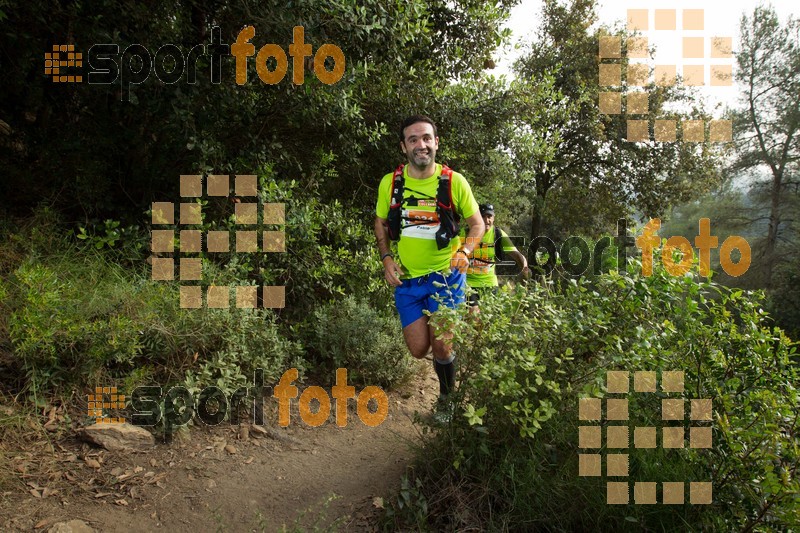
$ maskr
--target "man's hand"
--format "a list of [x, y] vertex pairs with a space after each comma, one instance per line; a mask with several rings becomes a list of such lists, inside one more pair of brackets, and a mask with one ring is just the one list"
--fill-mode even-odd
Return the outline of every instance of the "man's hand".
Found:
[[394, 260], [391, 256], [386, 256], [383, 261], [385, 280], [391, 285], [396, 287], [402, 285], [401, 276], [405, 275], [404, 271], [401, 268]]
[[469, 261], [467, 252], [463, 248], [456, 251], [454, 255], [451, 257], [450, 266], [451, 269], [455, 269], [465, 274], [469, 266]]
[[507, 252], [510, 256], [515, 262], [520, 269], [520, 274], [521, 278], [526, 280], [531, 277], [531, 271], [528, 264], [527, 260], [518, 250], [515, 250]]

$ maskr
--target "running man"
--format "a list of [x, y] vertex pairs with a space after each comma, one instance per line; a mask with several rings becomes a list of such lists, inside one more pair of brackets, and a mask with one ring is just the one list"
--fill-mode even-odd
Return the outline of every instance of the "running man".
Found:
[[[464, 176], [434, 162], [439, 143], [435, 122], [424, 115], [415, 115], [405, 119], [400, 126], [400, 147], [407, 159], [407, 164], [384, 176], [379, 186], [374, 229], [386, 281], [395, 288], [395, 302], [401, 321], [405, 341], [413, 357], [421, 359], [432, 349], [435, 371], [439, 381], [440, 400], [444, 400], [455, 386], [455, 355], [450, 342], [453, 332], [433, 330], [425, 311], [435, 313], [441, 305], [454, 308], [465, 301], [465, 279], [469, 256], [484, 234], [484, 225], [470, 187]], [[459, 218], [471, 227], [461, 247], [457, 222]], [[397, 240], [398, 257], [394, 258], [390, 248], [390, 240]]]
[[531, 276], [526, 257], [517, 250], [506, 233], [495, 225], [495, 212], [492, 204], [480, 204], [479, 211], [486, 229], [484, 236], [470, 257], [470, 265], [467, 271], [468, 301], [471, 312], [475, 313], [479, 311], [479, 303], [480, 297], [488, 292], [497, 293], [499, 284], [495, 269], [496, 264], [507, 257], [513, 259], [521, 270], [522, 276], [526, 278]]

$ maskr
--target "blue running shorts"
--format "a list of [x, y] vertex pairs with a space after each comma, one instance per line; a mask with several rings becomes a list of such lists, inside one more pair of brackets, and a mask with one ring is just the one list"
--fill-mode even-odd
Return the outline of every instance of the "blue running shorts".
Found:
[[440, 305], [444, 305], [449, 308], [454, 309], [465, 301], [466, 275], [454, 269], [447, 278], [444, 273], [438, 272], [419, 277], [404, 280], [401, 286], [395, 288], [395, 303], [400, 316], [402, 327], [404, 328], [426, 314], [422, 311], [427, 310], [432, 313], [438, 310]]

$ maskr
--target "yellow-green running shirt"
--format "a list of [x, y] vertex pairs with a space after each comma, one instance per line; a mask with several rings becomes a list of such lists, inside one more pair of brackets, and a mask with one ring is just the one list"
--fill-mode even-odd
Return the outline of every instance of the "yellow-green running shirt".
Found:
[[[414, 278], [449, 268], [450, 259], [460, 242], [458, 237], [451, 240], [450, 246], [439, 250], [435, 239], [435, 235], [440, 226], [436, 208], [436, 197], [442, 166], [437, 163], [435, 172], [431, 177], [423, 179], [410, 178], [407, 173], [408, 165], [404, 169], [404, 195], [402, 206], [401, 234], [398, 246], [399, 263], [408, 277]], [[455, 210], [462, 220], [469, 218], [478, 211], [478, 205], [464, 176], [454, 171], [452, 177], [452, 196]], [[379, 186], [376, 210], [377, 216], [385, 220], [388, 216], [391, 199], [391, 188], [393, 173], [388, 173], [382, 179]]]

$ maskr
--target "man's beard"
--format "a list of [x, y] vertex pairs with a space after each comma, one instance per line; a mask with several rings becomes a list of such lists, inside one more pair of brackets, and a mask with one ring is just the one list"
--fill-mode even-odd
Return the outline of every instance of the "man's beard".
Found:
[[419, 169], [423, 169], [429, 166], [434, 160], [435, 155], [435, 151], [430, 149], [424, 150], [416, 150], [412, 152], [409, 161], [412, 165]]

